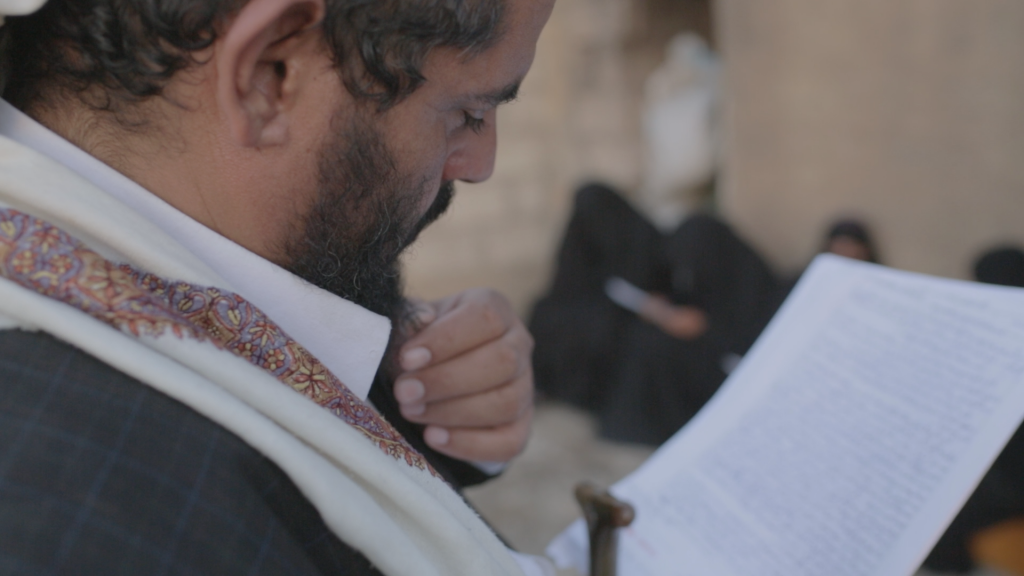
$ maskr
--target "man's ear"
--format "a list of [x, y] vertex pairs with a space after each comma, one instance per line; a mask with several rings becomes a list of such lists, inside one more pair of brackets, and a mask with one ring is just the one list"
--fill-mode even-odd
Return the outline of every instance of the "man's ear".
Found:
[[217, 72], [215, 89], [217, 104], [225, 115], [233, 138], [238, 145], [249, 147], [277, 145], [287, 141], [289, 124], [288, 105], [299, 87], [295, 70], [300, 70], [299, 61], [312, 55], [311, 43], [303, 41], [303, 34], [322, 21], [324, 11], [324, 0], [249, 0], [229, 24], [214, 55]]

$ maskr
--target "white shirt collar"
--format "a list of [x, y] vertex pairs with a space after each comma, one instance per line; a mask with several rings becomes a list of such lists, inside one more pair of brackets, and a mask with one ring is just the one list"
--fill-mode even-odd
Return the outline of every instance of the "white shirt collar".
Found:
[[204, 226], [171, 206], [139, 185], [35, 121], [5, 101], [0, 100], [0, 134], [59, 162], [127, 206], [180, 243], [232, 285], [227, 287], [255, 305], [318, 359], [359, 397], [365, 399], [388, 342], [391, 327], [388, 319], [314, 286]]

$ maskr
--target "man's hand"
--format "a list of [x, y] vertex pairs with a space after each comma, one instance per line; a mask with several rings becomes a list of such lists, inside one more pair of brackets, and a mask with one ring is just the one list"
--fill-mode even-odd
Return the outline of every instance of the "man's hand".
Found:
[[676, 338], [687, 340], [693, 340], [708, 332], [708, 321], [707, 314], [699, 308], [692, 306], [677, 306], [661, 295], [652, 295], [644, 304], [639, 315], [659, 327], [664, 332]]
[[533, 379], [531, 363], [533, 340], [504, 297], [489, 289], [472, 289], [433, 303], [416, 302], [417, 331], [399, 348], [399, 362], [403, 373], [396, 378], [395, 393], [404, 417], [410, 421], [425, 424], [424, 439], [434, 449], [453, 457], [471, 461], [506, 462], [520, 453], [525, 446], [533, 411]]

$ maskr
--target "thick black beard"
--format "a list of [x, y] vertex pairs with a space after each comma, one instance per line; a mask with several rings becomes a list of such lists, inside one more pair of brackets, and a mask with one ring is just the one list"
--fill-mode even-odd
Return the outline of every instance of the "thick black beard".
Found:
[[428, 209], [418, 221], [406, 239], [405, 244], [405, 248], [415, 242], [421, 231], [443, 215], [449, 207], [454, 196], [454, 186], [452, 182], [443, 182], [437, 193], [434, 200]]
[[454, 195], [452, 182], [443, 183], [427, 212], [417, 218], [416, 209], [423, 194], [424, 181], [399, 173], [396, 162], [383, 137], [372, 127], [358, 122], [336, 132], [340, 136], [320, 150], [318, 192], [316, 200], [305, 216], [302, 228], [284, 248], [291, 272], [317, 286], [379, 314], [398, 320], [405, 309], [399, 257], [403, 250], [416, 239], [421, 231], [446, 211]]

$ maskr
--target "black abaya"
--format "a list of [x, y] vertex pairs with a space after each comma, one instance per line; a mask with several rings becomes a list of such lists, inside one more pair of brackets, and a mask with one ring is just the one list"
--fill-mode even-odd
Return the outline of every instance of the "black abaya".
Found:
[[[536, 305], [529, 324], [536, 340], [534, 364], [536, 383], [543, 394], [584, 407], [599, 415], [601, 435], [618, 440], [660, 444], [682, 426], [712, 395], [724, 379], [723, 358], [730, 354], [744, 354], [771, 316], [778, 302], [778, 289], [768, 266], [728, 226], [711, 216], [697, 215], [686, 219], [672, 235], [664, 236], [609, 187], [594, 183], [580, 189], [558, 258], [552, 290]], [[621, 277], [645, 291], [663, 294], [676, 304], [696, 306], [708, 315], [709, 331], [692, 341], [675, 338], [611, 302], [604, 292], [605, 281], [612, 276]]]

